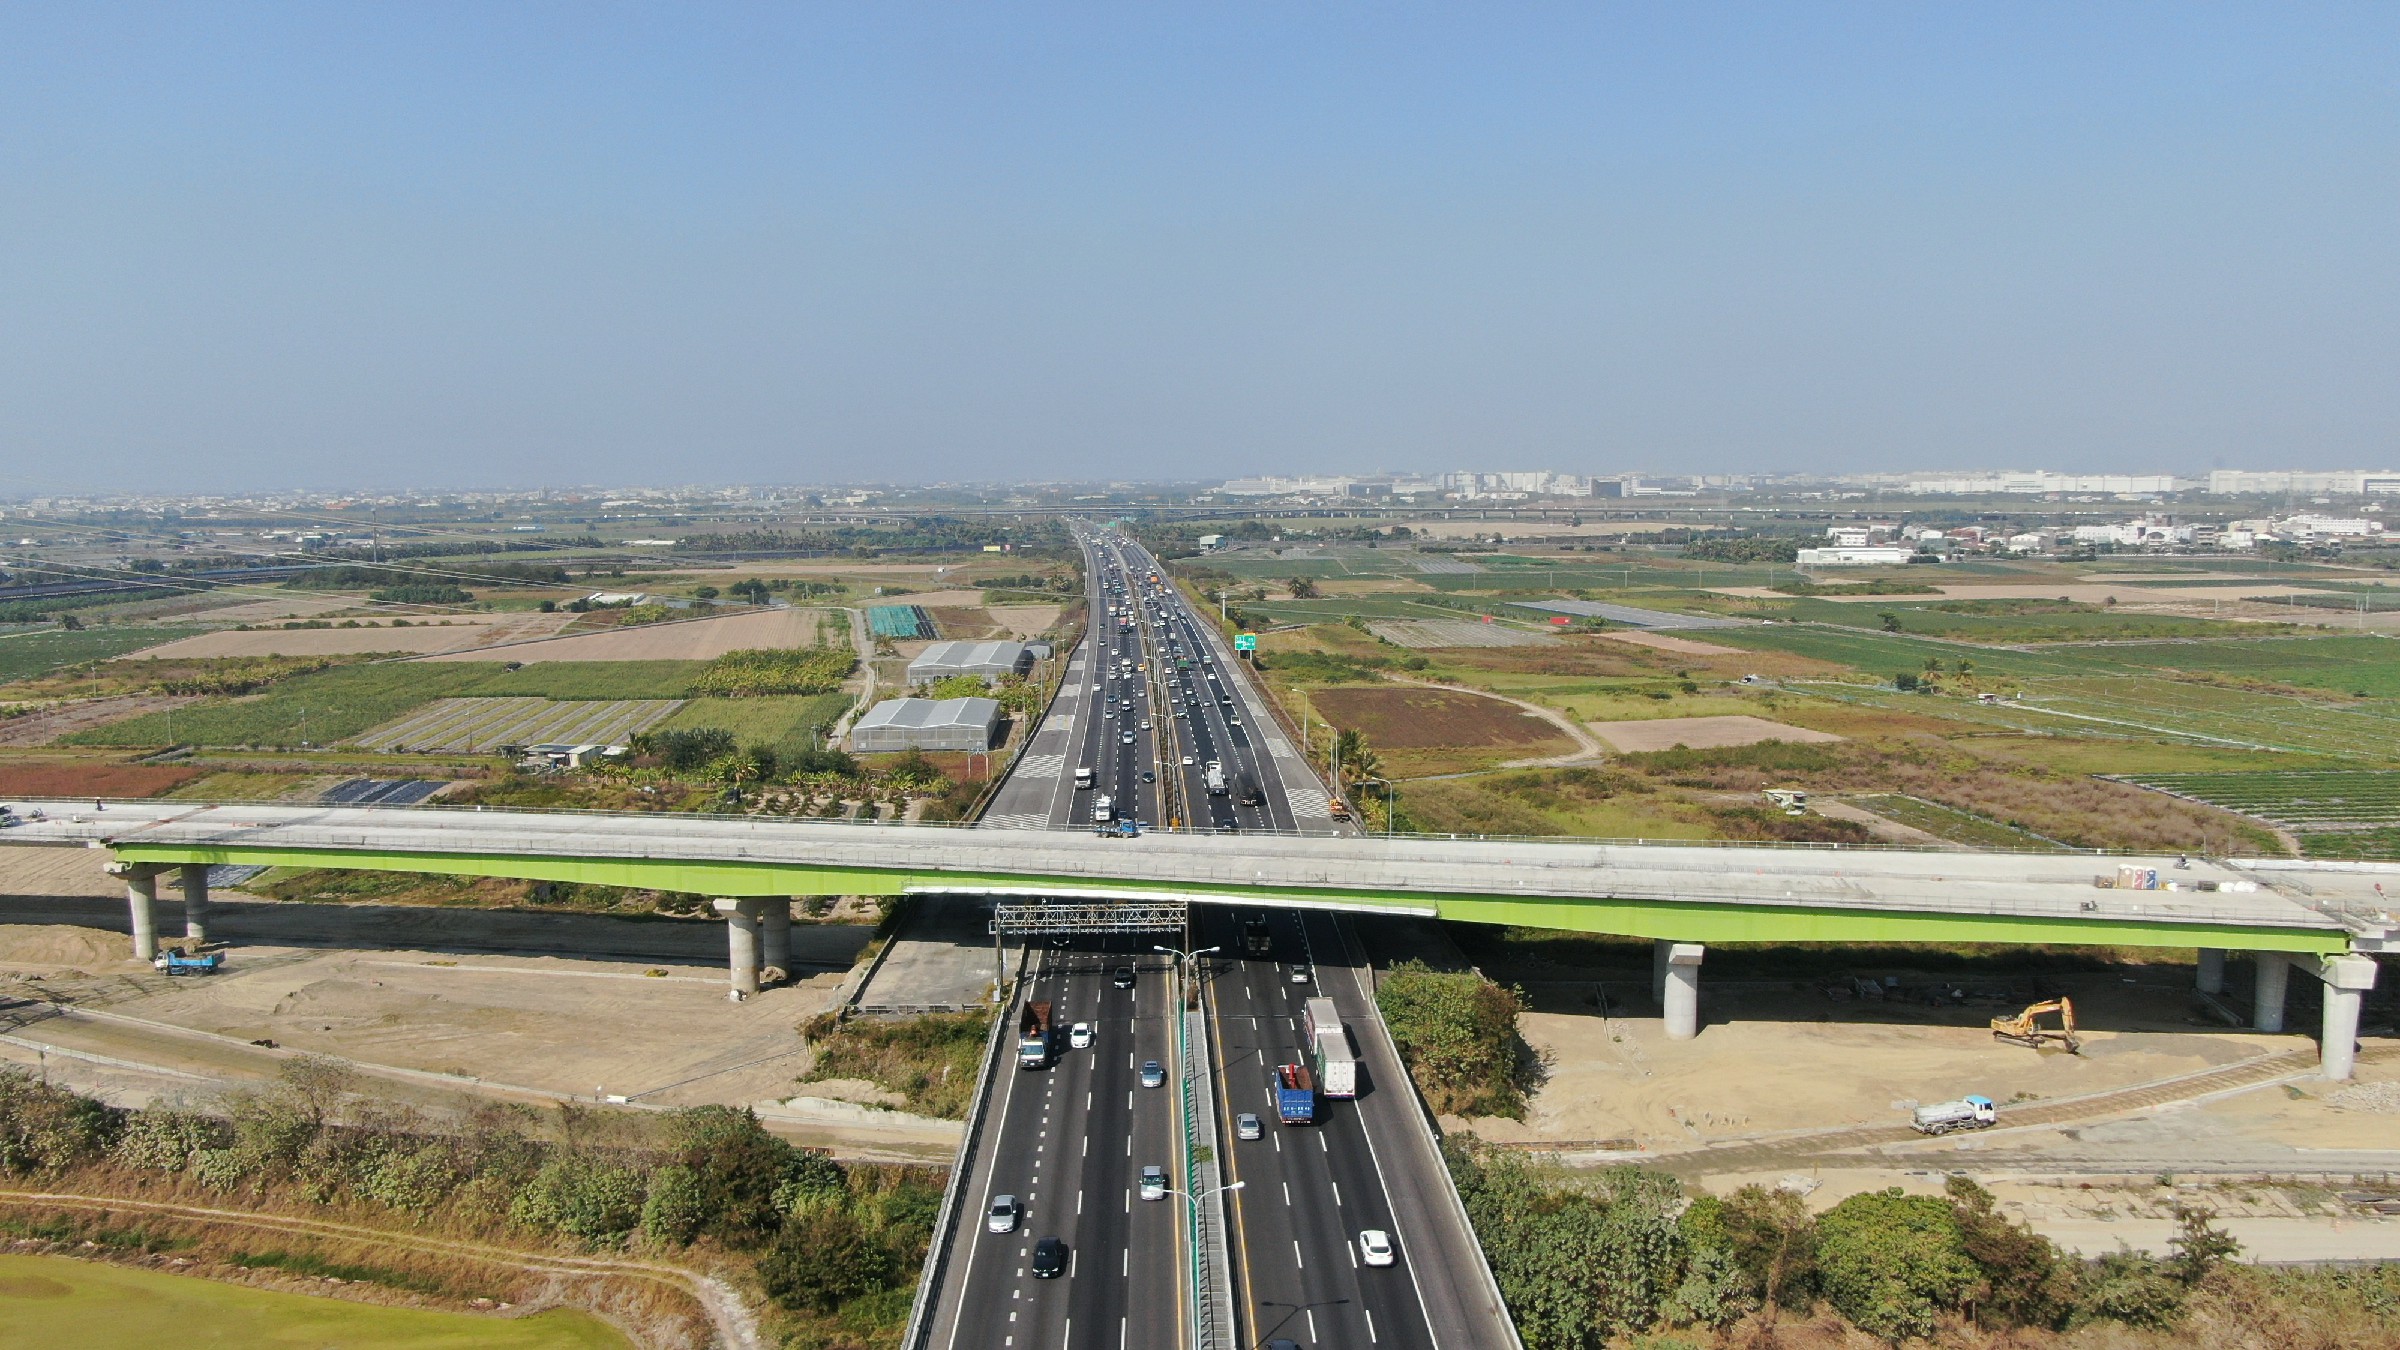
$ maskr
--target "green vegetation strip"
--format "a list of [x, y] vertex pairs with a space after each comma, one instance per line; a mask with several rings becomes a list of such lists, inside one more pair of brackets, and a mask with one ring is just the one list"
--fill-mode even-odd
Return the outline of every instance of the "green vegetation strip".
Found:
[[[610, 1326], [581, 1312], [555, 1310], [514, 1318], [400, 1308], [281, 1292], [61, 1257], [0, 1254], [0, 1342], [19, 1345], [77, 1346], [87, 1350], [144, 1350], [165, 1345], [338, 1346], [358, 1350], [611, 1350], [630, 1344]], [[294, 1270], [297, 1274], [324, 1275], [332, 1271]], [[252, 1264], [273, 1267], [280, 1263], [265, 1259]]]
[[195, 634], [201, 630], [189, 628], [123, 628], [73, 630], [40, 628], [0, 634], [0, 683], [38, 677], [66, 667], [114, 657]]
[[2325, 829], [2353, 825], [2400, 824], [2400, 771], [2264, 771], [2258, 772], [2148, 774], [2126, 780], [2298, 829]]

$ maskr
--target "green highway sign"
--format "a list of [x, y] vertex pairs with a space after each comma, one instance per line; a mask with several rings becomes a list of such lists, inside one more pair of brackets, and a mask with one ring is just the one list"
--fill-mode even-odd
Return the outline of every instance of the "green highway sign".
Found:
[[1257, 633], [1238, 633], [1234, 640], [1234, 645], [1237, 652], [1254, 652], [1257, 647]]

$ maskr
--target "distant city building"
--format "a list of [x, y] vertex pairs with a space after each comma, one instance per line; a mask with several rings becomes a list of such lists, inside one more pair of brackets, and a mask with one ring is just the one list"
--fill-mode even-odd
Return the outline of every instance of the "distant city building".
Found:
[[2008, 471], [1988, 474], [1911, 478], [1904, 483], [1904, 491], [1919, 495], [1984, 495], [1995, 494], [2046, 495], [2056, 493], [2138, 495], [2173, 493], [2197, 487], [2199, 482], [2170, 475], [2068, 475], [2039, 471]]
[[906, 680], [912, 686], [923, 685], [960, 675], [971, 675], [984, 679], [987, 684], [1006, 675], [1021, 673], [1030, 666], [1032, 656], [1023, 643], [1003, 641], [946, 641], [935, 643], [908, 664]]
[[2193, 544], [2197, 537], [2197, 528], [2191, 525], [2144, 519], [2109, 525], [2077, 526], [2072, 531], [2073, 541], [2083, 544], [2106, 544], [2121, 547], [2161, 547]]
[[2341, 470], [2320, 472], [2215, 470], [2208, 474], [2205, 491], [2215, 495], [2254, 495], [2297, 494], [2343, 496], [2400, 495], [2400, 471]]
[[854, 725], [849, 735], [850, 749], [863, 753], [885, 753], [912, 750], [970, 752], [990, 750], [1001, 711], [994, 699], [976, 697], [957, 699], [898, 698], [879, 703]]

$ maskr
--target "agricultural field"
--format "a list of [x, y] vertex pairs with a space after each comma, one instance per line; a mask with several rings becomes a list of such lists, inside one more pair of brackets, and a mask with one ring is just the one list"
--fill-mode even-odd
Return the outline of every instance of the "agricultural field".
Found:
[[687, 701], [670, 717], [657, 725], [662, 731], [719, 728], [731, 732], [740, 745], [766, 745], [780, 753], [816, 748], [821, 742], [821, 730], [831, 726], [853, 701], [850, 694], [834, 693], [818, 695], [787, 695], [744, 698], [698, 698]]
[[1320, 687], [1309, 694], [1317, 718], [1336, 726], [1359, 730], [1381, 760], [1383, 772], [1401, 776], [1427, 776], [1477, 769], [1512, 760], [1571, 755], [1580, 747], [1544, 718], [1502, 701], [1471, 694], [1420, 686]]
[[442, 699], [353, 739], [353, 745], [386, 753], [413, 751], [487, 753], [504, 747], [548, 743], [620, 744], [670, 717], [681, 705], [673, 700], [553, 700], [535, 697], [461, 697]]
[[1394, 645], [1412, 649], [1434, 649], [1454, 647], [1554, 646], [1558, 640], [1553, 635], [1502, 624], [1460, 619], [1386, 619], [1368, 622], [1368, 630], [1375, 636]]
[[152, 714], [66, 736], [62, 743], [71, 745], [140, 747], [185, 744], [204, 746], [322, 746], [348, 741], [433, 699], [468, 694], [501, 670], [493, 664], [407, 663], [347, 666], [281, 681], [256, 696], [213, 700], [177, 710]]
[[2400, 824], [2400, 771], [2268, 771], [2258, 772], [2151, 774], [2127, 779], [2153, 789], [2232, 810], [2295, 831], [2314, 831]]
[[0, 684], [38, 677], [69, 667], [107, 659], [191, 635], [199, 630], [187, 628], [96, 628], [68, 630], [45, 626], [0, 633]]
[[129, 764], [103, 760], [0, 761], [0, 796], [15, 798], [74, 797], [140, 798], [160, 795], [202, 776], [203, 770], [183, 765]]
[[735, 650], [813, 646], [821, 632], [846, 636], [845, 620], [813, 608], [743, 609], [714, 616], [565, 636], [510, 645], [502, 651], [450, 653], [428, 659], [437, 662], [471, 662], [501, 659], [523, 663], [593, 662], [709, 661]]
[[1902, 825], [1918, 829], [1942, 839], [1980, 849], [2002, 850], [2051, 849], [2058, 847], [2058, 842], [2030, 831], [1923, 798], [1895, 793], [1849, 795], [1842, 800]]
[[[18, 1345], [78, 1346], [86, 1350], [141, 1350], [173, 1344], [336, 1345], [353, 1350], [622, 1350], [629, 1342], [606, 1323], [580, 1312], [560, 1308], [522, 1317], [500, 1317], [402, 1307], [266, 1289], [61, 1256], [0, 1255], [0, 1341]], [[305, 1264], [281, 1253], [266, 1253], [259, 1265]]]

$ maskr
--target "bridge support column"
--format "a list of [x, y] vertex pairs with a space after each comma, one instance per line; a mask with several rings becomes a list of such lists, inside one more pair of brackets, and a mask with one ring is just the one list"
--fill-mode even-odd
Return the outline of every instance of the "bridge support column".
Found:
[[134, 959], [149, 963], [156, 955], [158, 950], [155, 914], [158, 868], [146, 865], [132, 865], [121, 872], [126, 884], [131, 923], [131, 938]]
[[729, 998], [738, 1003], [759, 991], [759, 952], [761, 902], [750, 898], [736, 899], [720, 898], [713, 902], [715, 909], [726, 917], [729, 943]]
[[1653, 1002], [1663, 1007], [1666, 993], [1670, 953], [1675, 945], [1670, 939], [1654, 939], [1652, 982]]
[[790, 935], [792, 916], [792, 901], [787, 897], [771, 897], [762, 901], [761, 957], [762, 979], [779, 984], [790, 979]]
[[1699, 969], [1706, 949], [1702, 944], [1674, 944], [1668, 953], [1663, 1004], [1666, 1035], [1671, 1039], [1693, 1039], [1699, 1027], [1698, 1003]]
[[2359, 1019], [2364, 994], [2374, 986], [2379, 964], [2372, 957], [2356, 954], [2325, 958], [2319, 972], [2325, 986], [2320, 1051], [2322, 1076], [2329, 1080], [2345, 1081], [2353, 1077]]
[[185, 864], [180, 867], [180, 881], [184, 899], [186, 944], [196, 953], [206, 945], [211, 902], [208, 879], [209, 867], [203, 864]]
[[2288, 956], [2274, 952], [2257, 952], [2253, 954], [2256, 969], [2252, 1024], [2254, 1030], [2267, 1033], [2279, 1033], [2284, 1030], [2286, 993], [2290, 964]]
[[2225, 953], [2222, 949], [2200, 948], [2198, 952], [2195, 988], [2201, 993], [2215, 995], [2223, 993]]

